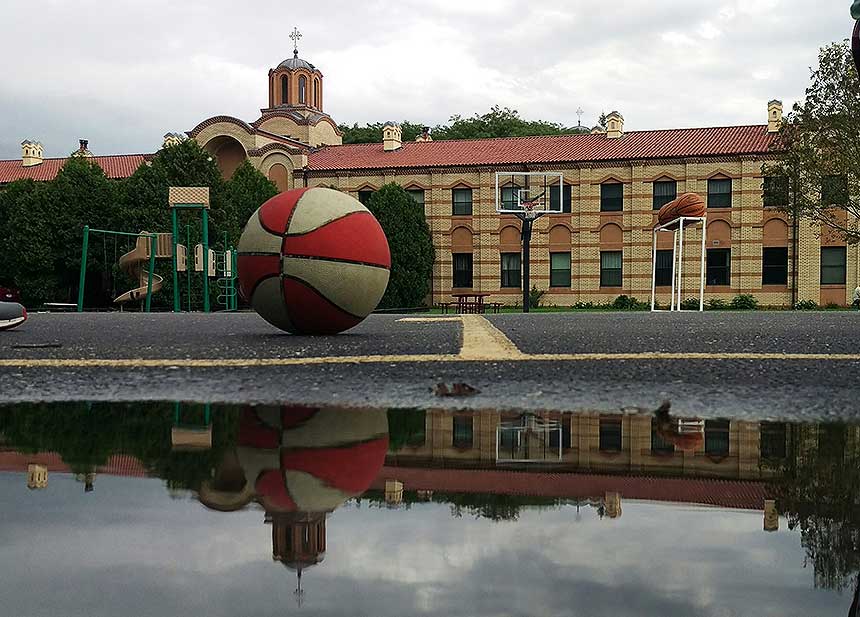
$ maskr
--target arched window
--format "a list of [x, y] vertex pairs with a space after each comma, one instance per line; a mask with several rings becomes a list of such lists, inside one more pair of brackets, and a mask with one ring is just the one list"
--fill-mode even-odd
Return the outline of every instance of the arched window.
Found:
[[313, 106], [318, 108], [320, 107], [319, 98], [319, 80], [315, 78], [313, 84]]
[[305, 76], [300, 76], [299, 81], [299, 104], [306, 104], [306, 84], [307, 80]]
[[289, 81], [288, 76], [284, 75], [281, 78], [281, 104], [288, 104], [289, 102], [288, 96], [289, 92], [289, 88], [288, 85]]

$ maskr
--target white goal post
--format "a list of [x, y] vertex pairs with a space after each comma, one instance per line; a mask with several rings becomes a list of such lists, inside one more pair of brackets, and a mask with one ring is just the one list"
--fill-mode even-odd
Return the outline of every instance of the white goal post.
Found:
[[[682, 311], [681, 305], [683, 301], [683, 269], [685, 229], [701, 226], [701, 233], [698, 294], [699, 304], [698, 311], [704, 311], [704, 293], [706, 270], [706, 234], [707, 224], [706, 217], [681, 217], [665, 224], [655, 226], [652, 232], [652, 268], [651, 291], [651, 312]], [[658, 233], [673, 233], [671, 291], [671, 297], [668, 309], [656, 309], [657, 245]]]

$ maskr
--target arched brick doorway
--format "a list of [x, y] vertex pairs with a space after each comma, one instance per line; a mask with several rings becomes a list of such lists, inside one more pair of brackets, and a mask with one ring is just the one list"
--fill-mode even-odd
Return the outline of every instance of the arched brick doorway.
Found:
[[288, 180], [288, 172], [285, 166], [280, 163], [275, 163], [269, 168], [268, 177], [277, 187], [279, 192], [287, 191], [289, 187]]
[[246, 151], [240, 142], [234, 138], [229, 136], [218, 136], [207, 142], [204, 148], [207, 151], [214, 157], [224, 179], [230, 179], [237, 168], [247, 157]]

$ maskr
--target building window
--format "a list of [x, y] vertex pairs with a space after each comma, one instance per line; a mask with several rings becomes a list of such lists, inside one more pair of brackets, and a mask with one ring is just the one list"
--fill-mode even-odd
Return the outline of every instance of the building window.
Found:
[[787, 206], [789, 202], [789, 180], [787, 176], [767, 176], [764, 178], [763, 191], [763, 205], [766, 207], [776, 207]]
[[503, 210], [513, 210], [520, 209], [519, 202], [519, 195], [520, 187], [516, 186], [509, 186], [500, 188], [500, 198]]
[[848, 201], [848, 184], [846, 176], [838, 175], [831, 175], [822, 177], [821, 197], [822, 195], [822, 204], [826, 206], [830, 205], [843, 206], [847, 205]]
[[458, 188], [452, 190], [452, 197], [453, 209], [452, 211], [454, 215], [472, 215], [472, 188]]
[[471, 288], [473, 283], [473, 257], [472, 253], [453, 253], [453, 287], [458, 288]]
[[313, 105], [319, 109], [319, 80], [314, 78], [313, 87]]
[[307, 82], [306, 77], [300, 75], [299, 80], [299, 104], [306, 104], [306, 86]]
[[622, 211], [623, 207], [623, 184], [619, 183], [605, 183], [600, 185], [600, 212], [609, 212]]
[[762, 258], [762, 285], [786, 285], [788, 278], [788, 247], [768, 247], [763, 249]]
[[622, 251], [602, 251], [600, 254], [600, 287], [618, 287], [622, 286]]
[[470, 416], [453, 416], [453, 446], [457, 448], [471, 448], [473, 445], [473, 418]]
[[569, 288], [571, 284], [571, 256], [569, 252], [555, 252], [550, 254], [550, 264], [551, 268], [550, 275], [550, 287], [565, 287]]
[[571, 446], [571, 427], [569, 415], [565, 415], [560, 423], [559, 430], [552, 430], [549, 437], [549, 448], [557, 449], [559, 445], [559, 432], [561, 435], [561, 445], [563, 450], [569, 450]]
[[520, 269], [521, 263], [520, 259], [521, 257], [520, 253], [501, 253], [501, 288], [521, 288], [521, 273]]
[[371, 198], [375, 191], [371, 189], [358, 190], [358, 199], [363, 205], [367, 206]]
[[670, 181], [657, 181], [653, 183], [653, 209], [658, 210], [664, 205], [674, 200], [677, 194], [676, 181], [672, 180]]
[[830, 284], [833, 285], [844, 285], [846, 281], [846, 247], [821, 247], [821, 256], [820, 281], [822, 285]]
[[651, 452], [655, 454], [674, 454], [675, 448], [673, 444], [663, 439], [657, 432], [657, 422], [656, 418], [652, 418], [651, 423]]
[[289, 97], [288, 99], [289, 91], [289, 86], [288, 88], [289, 81], [288, 77], [285, 75], [281, 77], [281, 103], [285, 105], [289, 103]]
[[727, 456], [729, 453], [729, 420], [705, 420], [705, 453], [714, 456]]
[[622, 447], [622, 422], [621, 418], [601, 418], [599, 421], [599, 451], [620, 451]]
[[655, 286], [670, 286], [672, 283], [672, 272], [673, 250], [656, 250], [655, 277]]
[[425, 203], [425, 191], [422, 189], [408, 189], [407, 193], [412, 197], [416, 204], [420, 205], [423, 210]]
[[786, 444], [787, 426], [785, 423], [763, 422], [760, 425], [760, 450], [761, 458], [773, 460], [778, 459], [784, 459], [786, 456]]
[[730, 249], [707, 249], [706, 274], [706, 284], [714, 286], [721, 285], [730, 285], [730, 271], [731, 253]]
[[559, 205], [559, 185], [553, 184], [550, 188], [549, 194], [550, 196], [550, 211], [555, 212], [570, 213], [572, 200], [571, 197], [571, 186], [565, 184], [562, 188], [562, 201]]
[[731, 179], [708, 179], [708, 197], [707, 208], [727, 208], [732, 206], [732, 183]]

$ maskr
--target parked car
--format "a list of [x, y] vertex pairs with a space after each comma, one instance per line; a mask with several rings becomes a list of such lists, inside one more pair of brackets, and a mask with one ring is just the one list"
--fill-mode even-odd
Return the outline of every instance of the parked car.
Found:
[[20, 293], [18, 289], [13, 287], [6, 287], [0, 286], [0, 302], [13, 302], [20, 303], [21, 301]]

